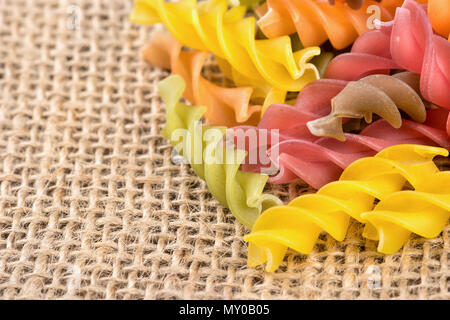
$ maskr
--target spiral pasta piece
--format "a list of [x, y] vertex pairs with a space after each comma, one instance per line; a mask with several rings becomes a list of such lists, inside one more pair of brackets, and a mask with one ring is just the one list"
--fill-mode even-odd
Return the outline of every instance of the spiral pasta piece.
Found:
[[196, 174], [206, 181], [210, 191], [221, 204], [229, 209], [238, 220], [246, 226], [251, 227], [258, 216], [263, 209], [281, 203], [279, 199], [272, 195], [262, 193], [267, 180], [267, 175], [244, 172], [239, 170], [240, 165], [245, 157], [245, 151], [227, 147], [220, 143], [225, 132], [226, 128], [222, 127], [210, 127], [200, 126], [199, 121], [206, 110], [206, 107], [189, 106], [182, 104], [179, 100], [185, 87], [183, 78], [177, 75], [173, 75], [160, 82], [158, 86], [161, 96], [166, 106], [167, 121], [162, 133], [180, 153], [188, 160]]
[[368, 31], [368, 21], [372, 13], [368, 8], [375, 5], [379, 8], [382, 21], [387, 21], [392, 19], [395, 7], [400, 6], [402, 2], [401, 0], [384, 0], [380, 3], [371, 0], [361, 3], [361, 7], [355, 10], [351, 8], [341, 1], [337, 2], [334, 6], [323, 0], [304, 0], [300, 1], [280, 0], [267, 0], [267, 2], [256, 11], [259, 16], [258, 25], [262, 31], [268, 38], [272, 38], [297, 32], [302, 43], [305, 47], [320, 45], [324, 42], [329, 39], [332, 45], [337, 49], [342, 49], [352, 44], [358, 36]]
[[[438, 155], [447, 156], [449, 152], [444, 149], [426, 146], [412, 145], [396, 145], [383, 150], [373, 157], [364, 158], [354, 162], [343, 172], [339, 180], [328, 184], [323, 187], [315, 194], [309, 194], [300, 196], [291, 201], [288, 205], [272, 207], [262, 213], [255, 223], [251, 232], [244, 237], [245, 241], [249, 242], [248, 265], [254, 266], [266, 263], [266, 271], [273, 271], [277, 269], [284, 257], [288, 247], [298, 252], [306, 254], [310, 252], [317, 241], [319, 235], [323, 229], [338, 241], [342, 241], [345, 237], [351, 217], [363, 223], [368, 223], [365, 219], [369, 214], [361, 215], [365, 212], [369, 212], [373, 208], [375, 199], [384, 201], [392, 194], [401, 190], [407, 180], [415, 188], [422, 187], [424, 180], [435, 181], [436, 174], [439, 170], [433, 162], [433, 158]], [[368, 224], [368, 232], [373, 232], [376, 227]], [[446, 208], [449, 203], [447, 198]]]
[[420, 74], [420, 90], [423, 97], [436, 105], [450, 109], [450, 42], [446, 39], [433, 33], [431, 24], [423, 7], [413, 0], [406, 0], [401, 8], [398, 8], [394, 20], [388, 23], [380, 23], [380, 30], [371, 31], [359, 37], [355, 42], [350, 53], [339, 55], [329, 63], [324, 78], [340, 79], [351, 81], [357, 80], [369, 74], [388, 73], [387, 69], [403, 69]]
[[372, 114], [374, 113], [385, 119], [387, 122], [395, 128], [400, 128], [402, 123], [401, 110], [410, 116], [414, 121], [423, 122], [426, 120], [426, 115], [425, 106], [420, 96], [408, 83], [403, 81], [403, 79], [414, 78], [419, 82], [419, 75], [407, 72], [409, 74], [402, 73], [397, 76], [377, 75], [368, 76], [356, 81], [349, 82], [341, 92], [331, 99], [331, 113], [324, 117], [308, 122], [307, 125], [311, 133], [317, 136], [326, 136], [335, 138], [344, 142], [345, 137], [342, 125], [342, 117], [362, 119], [363, 117], [368, 123], [372, 122]]
[[[143, 51], [144, 58], [154, 65], [162, 68], [169, 69], [175, 74], [182, 76], [186, 84], [186, 89], [183, 96], [195, 105], [206, 106], [207, 110], [204, 116], [207, 119], [214, 125], [223, 125], [229, 127], [244, 123], [254, 125], [259, 122], [262, 106], [258, 105], [250, 105], [250, 100], [253, 95], [253, 89], [249, 87], [227, 88], [221, 87], [210, 82], [204, 78], [201, 74], [204, 63], [210, 53], [203, 51], [182, 51], [182, 45], [168, 33], [158, 32], [154, 34], [150, 43]], [[279, 101], [269, 101], [273, 95], [268, 95], [264, 104], [271, 104]]]
[[[263, 172], [273, 174], [269, 179], [269, 183], [286, 183], [299, 178], [317, 189], [329, 182], [338, 179], [343, 170], [352, 162], [363, 157], [372, 156], [386, 147], [397, 144], [418, 144], [434, 146], [441, 146], [450, 150], [450, 139], [445, 130], [449, 112], [441, 108], [430, 109], [426, 111], [426, 121], [422, 123], [404, 119], [400, 128], [395, 130], [385, 119], [377, 120], [365, 128], [358, 134], [345, 133], [345, 141], [338, 141], [330, 137], [318, 138], [311, 134], [307, 126], [308, 122], [327, 115], [330, 111], [330, 100], [345, 88], [347, 81], [326, 79], [321, 79], [308, 84], [300, 93], [294, 106], [279, 104], [274, 104], [267, 109], [257, 126], [240, 126], [232, 128], [237, 148], [247, 150], [249, 155], [259, 154], [257, 161], [246, 159], [242, 166], [243, 170], [249, 172]], [[262, 137], [264, 132], [268, 138], [258, 140], [256, 144], [247, 143], [245, 137]], [[411, 78], [403, 78], [404, 81], [411, 81]], [[418, 86], [410, 83], [413, 88]]]
[[227, 0], [207, 0], [199, 3], [195, 0], [183, 0], [167, 3], [162, 0], [137, 0], [130, 18], [134, 23], [151, 24], [162, 22], [175, 38], [184, 45], [199, 50], [209, 50], [232, 67], [233, 80], [238, 86], [249, 85], [260, 88], [267, 93], [272, 87], [285, 91], [299, 91], [309, 82], [318, 78], [319, 74], [315, 66], [309, 62], [313, 57], [320, 54], [320, 47], [314, 47], [306, 48], [296, 52], [292, 51], [290, 38], [286, 36], [265, 40], [255, 40], [255, 19], [251, 17], [244, 17], [246, 8], [242, 6], [234, 7], [227, 11]]
[[378, 203], [373, 210], [361, 214], [362, 219], [370, 223], [373, 227], [365, 231], [363, 235], [372, 240], [379, 240], [378, 247], [378, 251], [383, 253], [390, 254], [398, 251], [406, 243], [412, 232], [426, 238], [434, 238], [438, 236], [442, 230], [447, 224], [450, 217], [450, 172], [440, 172], [423, 181], [417, 186], [415, 191], [403, 191], [394, 193], [388, 196]]

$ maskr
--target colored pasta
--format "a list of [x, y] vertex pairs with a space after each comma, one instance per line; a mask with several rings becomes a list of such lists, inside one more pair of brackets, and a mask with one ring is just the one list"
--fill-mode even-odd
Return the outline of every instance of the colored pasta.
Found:
[[359, 119], [364, 118], [368, 123], [372, 122], [372, 114], [374, 113], [385, 119], [387, 122], [395, 128], [400, 128], [402, 123], [400, 109], [410, 116], [414, 121], [423, 122], [426, 120], [426, 115], [425, 106], [419, 94], [406, 82], [401, 79], [412, 78], [410, 82], [419, 82], [419, 75], [407, 72], [396, 76], [378, 75], [373, 75], [365, 77], [357, 81], [350, 81], [341, 92], [331, 99], [331, 113], [324, 117], [308, 122], [307, 125], [311, 133], [317, 136], [326, 136], [335, 138], [342, 141], [346, 140], [342, 126], [342, 117]]
[[266, 175], [245, 172], [238, 170], [245, 157], [245, 151], [227, 147], [220, 143], [226, 128], [222, 127], [209, 127], [201, 126], [198, 122], [206, 110], [206, 107], [188, 106], [178, 102], [185, 87], [184, 80], [179, 75], [173, 75], [160, 82], [158, 86], [162, 98], [167, 108], [167, 121], [162, 133], [171, 143], [189, 162], [192, 168], [199, 177], [205, 180], [210, 191], [221, 204], [229, 209], [238, 220], [246, 226], [251, 227], [263, 208], [282, 203], [279, 199], [272, 195], [262, 194], [263, 189], [267, 179]]
[[436, 105], [450, 109], [450, 50], [450, 42], [446, 39], [433, 33], [430, 22], [423, 7], [412, 0], [406, 0], [402, 7], [398, 9], [394, 21], [387, 23], [382, 23], [379, 30], [366, 33], [357, 39], [350, 53], [340, 55], [332, 60], [328, 65], [325, 75], [326, 78], [341, 79], [352, 81], [357, 80], [369, 74], [386, 73], [388, 69], [403, 69], [420, 74], [420, 90], [423, 97]]
[[450, 2], [447, 0], [428, 0], [428, 16], [433, 28], [437, 33], [446, 38], [450, 41]]
[[[436, 155], [447, 156], [448, 150], [428, 146], [410, 145], [396, 145], [379, 152], [376, 156], [361, 159], [351, 164], [342, 174], [339, 180], [326, 185], [315, 194], [302, 195], [291, 201], [288, 205], [271, 207], [262, 214], [255, 223], [250, 234], [243, 237], [249, 244], [248, 265], [254, 266], [266, 263], [266, 271], [275, 271], [284, 258], [288, 247], [298, 252], [308, 254], [312, 249], [323, 229], [337, 240], [342, 241], [345, 237], [351, 217], [366, 224], [366, 234], [372, 234], [389, 229], [380, 227], [383, 217], [392, 217], [384, 220], [391, 227], [389, 237], [382, 240], [395, 242], [395, 247], [405, 239], [404, 232], [397, 237], [391, 224], [400, 215], [395, 212], [404, 212], [400, 221], [410, 221], [434, 224], [432, 217], [438, 216], [440, 219], [438, 228], [429, 228], [423, 226], [425, 230], [433, 229], [432, 235], [442, 225], [443, 216], [448, 218], [449, 203], [448, 196], [439, 203], [439, 196], [433, 194], [448, 192], [448, 171], [443, 179], [432, 160]], [[406, 181], [416, 189], [425, 188], [435, 183], [446, 190], [438, 192], [435, 187], [430, 187], [431, 194], [422, 196], [417, 193], [407, 197], [404, 193], [396, 193], [402, 189]], [[411, 206], [404, 202], [410, 200], [417, 204], [421, 201], [431, 205], [422, 212], [421, 219], [405, 211]], [[371, 212], [375, 199], [382, 200], [375, 211]], [[383, 216], [386, 205], [391, 211]], [[432, 212], [431, 216], [423, 216], [428, 212]], [[375, 225], [368, 223], [369, 218]], [[423, 207], [416, 207], [417, 212]]]
[[403, 191], [391, 194], [378, 203], [372, 211], [361, 214], [362, 219], [368, 222], [372, 227], [364, 231], [364, 236], [373, 240], [379, 240], [378, 247], [378, 251], [383, 253], [390, 254], [398, 251], [406, 242], [409, 238], [412, 232], [426, 238], [436, 238], [442, 230], [447, 224], [450, 214], [450, 172], [440, 172], [425, 180], [418, 184], [415, 191]]
[[[170, 34], [160, 32], [154, 34], [151, 43], [143, 50], [143, 54], [146, 60], [157, 66], [162, 68], [171, 69], [173, 73], [182, 76], [187, 86], [184, 92], [184, 97], [196, 105], [206, 106], [207, 110], [204, 117], [209, 120], [214, 125], [234, 126], [240, 123], [255, 124], [259, 122], [262, 106], [256, 105], [249, 105], [253, 92], [252, 88], [247, 87], [231, 88], [225, 88], [214, 84], [205, 79], [201, 74], [204, 63], [209, 54], [204, 51], [182, 51], [182, 45], [174, 38]], [[270, 104], [278, 101], [271, 101], [267, 98], [265, 104]]]
[[[232, 75], [232, 79], [238, 87], [248, 85], [268, 93], [273, 88], [282, 91], [299, 91], [309, 82], [319, 77], [316, 67], [308, 61], [320, 54], [320, 48], [316, 47], [306, 48], [296, 52], [292, 51], [290, 38], [286, 36], [268, 40], [255, 40], [255, 21], [253, 17], [243, 17], [247, 9], [242, 6], [234, 7], [227, 11], [227, 0], [209, 0], [198, 3], [194, 0], [183, 0], [172, 3], [167, 3], [162, 0], [137, 0], [130, 18], [134, 23], [151, 24], [162, 22], [175, 38], [184, 45], [199, 50], [209, 50], [217, 56], [227, 76]], [[225, 62], [231, 66], [231, 71], [227, 71]]]
[[375, 5], [379, 8], [382, 20], [387, 21], [392, 19], [395, 7], [400, 6], [402, 2], [401, 0], [384, 0], [380, 3], [370, 0], [364, 2], [360, 8], [356, 10], [352, 9], [341, 1], [333, 5], [321, 0], [305, 0], [301, 1], [279, 0], [267, 0], [267, 2], [256, 11], [259, 16], [258, 25], [262, 31], [268, 38], [272, 38], [297, 32], [302, 43], [305, 47], [320, 45], [324, 42], [329, 39], [332, 45], [337, 49], [342, 49], [352, 44], [357, 37], [365, 32], [369, 31], [368, 22], [372, 13], [368, 8]]
[[[449, 156], [450, 145], [450, 3], [440, 0], [268, 0], [262, 5], [260, 0], [137, 0], [129, 19], [140, 24], [163, 23], [170, 33], [156, 32], [143, 53], [144, 59], [161, 68], [170, 69], [173, 74], [159, 83], [158, 88], [166, 109], [166, 123], [161, 133], [207, 185], [212, 195], [243, 224], [253, 230], [243, 238], [249, 243], [248, 266], [266, 265], [266, 271], [275, 271], [283, 260], [289, 248], [306, 255], [313, 249], [322, 230], [338, 241], [344, 240], [352, 217], [364, 225], [363, 237], [378, 241], [378, 251], [389, 254], [400, 250], [412, 233], [429, 238], [436, 237], [446, 225], [450, 216], [450, 172], [440, 172], [433, 160], [437, 156]], [[266, 182], [285, 183], [299, 178], [317, 190], [315, 194], [300, 195], [285, 206], [276, 196], [263, 193]], [[225, 77], [234, 82], [235, 87], [222, 87], [207, 80], [202, 74], [205, 61], [212, 52]], [[351, 52], [334, 58], [331, 53], [321, 54], [318, 46], [329, 40], [334, 49], [342, 49], [353, 43]], [[370, 23], [379, 9], [381, 17], [373, 23], [377, 30], [371, 31]], [[300, 91], [294, 105], [288, 93]], [[179, 101], [182, 95], [194, 105], [185, 105]], [[257, 33], [256, 23], [267, 38]], [[252, 9], [260, 17], [257, 22], [252, 15]], [[372, 123], [373, 113], [381, 118]], [[401, 119], [404, 113], [410, 119]]]
[[[248, 151], [252, 154], [261, 155], [256, 163], [246, 160], [242, 166], [244, 171], [253, 172], [268, 172], [273, 174], [273, 167], [279, 171], [268, 179], [270, 183], [286, 183], [299, 178], [317, 189], [329, 182], [337, 179], [344, 169], [352, 162], [362, 157], [372, 156], [386, 147], [397, 144], [419, 144], [443, 147], [450, 150], [450, 139], [446, 132], [446, 120], [449, 114], [447, 110], [440, 108], [426, 110], [426, 121], [422, 123], [404, 119], [399, 129], [393, 128], [386, 120], [382, 119], [376, 121], [365, 128], [358, 134], [344, 133], [346, 140], [342, 142], [338, 141], [333, 138], [318, 138], [310, 133], [307, 127], [308, 122], [327, 115], [330, 111], [330, 100], [345, 88], [347, 81], [325, 79], [315, 81], [307, 85], [300, 93], [294, 106], [275, 104], [269, 107], [257, 126], [239, 126], [232, 129], [235, 137], [237, 147]], [[261, 131], [266, 131], [269, 138], [252, 145], [242, 142], [246, 136], [259, 137]], [[269, 150], [266, 154], [260, 150]], [[240, 136], [241, 143], [237, 141]]]

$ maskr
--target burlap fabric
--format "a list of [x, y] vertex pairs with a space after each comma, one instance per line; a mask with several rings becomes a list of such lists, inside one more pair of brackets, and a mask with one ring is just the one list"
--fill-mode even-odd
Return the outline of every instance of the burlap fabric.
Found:
[[[361, 224], [353, 223], [345, 241], [338, 243], [324, 233], [311, 255], [290, 255], [278, 272], [270, 274], [246, 266], [246, 245], [241, 238], [247, 231], [209, 194], [204, 182], [195, 176], [188, 165], [171, 162], [171, 147], [159, 132], [165, 121], [165, 110], [156, 91], [156, 84], [169, 73], [152, 67], [141, 59], [139, 51], [150, 38], [152, 29], [131, 24], [127, 18], [132, 6], [132, 1], [92, 0], [2, 0], [0, 6], [0, 296], [4, 299], [73, 299], [171, 299], [176, 298], [223, 299], [297, 299], [388, 298], [449, 299], [450, 228], [446, 228], [440, 237], [426, 241], [417, 237], [408, 242], [401, 252], [387, 256], [376, 253], [376, 244], [361, 237]], [[302, 182], [267, 189], [287, 201], [303, 192], [311, 191]], [[216, 68], [209, 68], [208, 76], [214, 79]]]

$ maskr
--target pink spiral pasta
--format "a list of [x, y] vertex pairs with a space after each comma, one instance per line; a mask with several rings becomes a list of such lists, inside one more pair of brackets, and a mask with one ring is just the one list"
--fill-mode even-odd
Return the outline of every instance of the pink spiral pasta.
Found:
[[[339, 55], [330, 62], [325, 73], [325, 78], [341, 79], [350, 81], [359, 79], [369, 74], [388, 73], [390, 69], [403, 69], [420, 74], [420, 90], [423, 97], [436, 105], [450, 109], [450, 42], [446, 39], [433, 33], [431, 24], [426, 14], [425, 7], [412, 0], [406, 0], [401, 8], [398, 7], [394, 20], [388, 23], [379, 23], [379, 30], [372, 31], [362, 35], [355, 42], [350, 53]], [[446, 129], [450, 135], [450, 118]]]
[[[300, 178], [313, 187], [317, 189], [329, 182], [337, 179], [344, 169], [352, 162], [363, 157], [372, 156], [384, 148], [392, 145], [408, 143], [439, 146], [450, 149], [450, 139], [445, 130], [445, 120], [448, 116], [448, 111], [442, 108], [427, 110], [427, 120], [424, 124], [408, 120], [403, 121], [401, 128], [396, 129], [383, 119], [376, 121], [367, 127], [359, 134], [345, 134], [346, 141], [340, 142], [332, 138], [318, 138], [312, 135], [306, 126], [307, 122], [323, 116], [330, 112], [330, 100], [340, 92], [348, 82], [341, 80], [323, 79], [308, 84], [300, 93], [294, 106], [275, 104], [269, 107], [257, 127], [249, 126], [241, 126], [232, 128], [231, 133], [237, 148], [247, 150], [249, 155], [258, 154], [258, 161], [254, 163], [248, 158], [242, 167], [244, 171], [255, 172], [267, 170], [274, 166], [279, 172], [268, 179], [270, 183], [284, 183]], [[257, 137], [257, 143], [250, 143], [249, 137]], [[267, 155], [259, 150], [267, 150]]]

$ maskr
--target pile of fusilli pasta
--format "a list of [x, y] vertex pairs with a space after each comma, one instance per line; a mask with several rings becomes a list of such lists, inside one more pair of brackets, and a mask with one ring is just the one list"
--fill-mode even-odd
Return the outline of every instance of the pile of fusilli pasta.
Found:
[[[433, 161], [436, 156], [447, 157], [450, 144], [450, 0], [246, 0], [180, 0], [173, 2], [161, 0], [136, 0], [130, 18], [133, 22], [146, 25], [162, 23], [167, 30], [154, 33], [143, 53], [144, 58], [155, 66], [170, 70], [174, 74], [160, 82], [159, 91], [167, 111], [166, 124], [162, 133], [190, 164], [197, 175], [204, 179], [214, 197], [231, 211], [237, 219], [252, 230], [243, 239], [249, 243], [248, 266], [266, 265], [267, 272], [276, 270], [285, 257], [288, 248], [307, 255], [312, 250], [320, 233], [324, 230], [339, 242], [345, 238], [351, 217], [365, 225], [363, 236], [378, 242], [378, 251], [388, 254], [398, 251], [413, 233], [429, 238], [437, 237], [450, 218], [450, 171], [440, 171]], [[302, 194], [286, 205], [273, 195], [263, 193], [266, 183], [286, 183], [300, 178], [318, 191], [313, 194]], [[232, 85], [227, 87], [209, 81], [203, 75], [203, 65], [210, 54], [214, 55], [220, 69]], [[194, 105], [185, 105], [178, 101], [183, 96]]]

